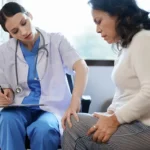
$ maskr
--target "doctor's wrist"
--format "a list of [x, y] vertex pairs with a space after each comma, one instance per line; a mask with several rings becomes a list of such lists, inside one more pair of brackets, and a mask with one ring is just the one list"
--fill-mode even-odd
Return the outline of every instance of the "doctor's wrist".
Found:
[[71, 101], [71, 105], [80, 105], [81, 104], [81, 100], [80, 96], [72, 96]]
[[74, 92], [72, 94], [72, 98], [76, 98], [81, 99], [82, 95], [81, 97], [81, 94]]
[[76, 95], [72, 95], [71, 101], [79, 101], [80, 103], [81, 100], [81, 96]]

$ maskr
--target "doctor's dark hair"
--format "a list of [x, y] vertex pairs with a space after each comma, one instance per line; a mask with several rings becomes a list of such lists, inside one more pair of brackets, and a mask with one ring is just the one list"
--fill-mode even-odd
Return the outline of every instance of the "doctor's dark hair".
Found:
[[116, 16], [117, 18], [116, 27], [116, 31], [119, 37], [120, 37], [120, 41], [116, 44], [118, 45], [120, 45], [124, 48], [128, 47], [128, 46], [132, 40], [133, 36], [142, 29], [150, 30], [150, 23], [149, 12], [146, 11], [138, 7], [138, 6], [135, 0], [89, 0], [88, 4], [90, 5], [93, 10], [98, 10], [103, 11], [107, 13], [111, 16]]
[[5, 29], [5, 25], [7, 18], [7, 17], [11, 17], [18, 13], [27, 13], [27, 12], [24, 7], [19, 4], [15, 2], [8, 2], [10, 3], [6, 3], [2, 8], [0, 11], [0, 23], [4, 31], [8, 32], [6, 28]]

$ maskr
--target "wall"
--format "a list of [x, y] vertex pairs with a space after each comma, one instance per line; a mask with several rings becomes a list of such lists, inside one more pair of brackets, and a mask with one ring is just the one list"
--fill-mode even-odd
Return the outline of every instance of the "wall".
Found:
[[113, 67], [109, 67], [105, 66], [106, 67], [89, 67], [89, 78], [86, 90], [85, 89], [85, 94], [88, 95], [90, 95], [92, 99], [89, 112], [92, 113], [98, 111], [104, 111], [104, 107], [106, 110], [106, 106], [110, 99], [112, 99], [112, 98], [114, 94], [114, 89], [115, 89], [114, 85], [111, 80], [111, 74]]
[[[3, 30], [0, 25], [0, 45], [7, 41], [8, 41], [9, 37], [9, 34], [7, 32], [3, 31]], [[21, 1], [19, 0], [0, 0], [0, 10], [5, 3], [13, 1], [16, 2]]]

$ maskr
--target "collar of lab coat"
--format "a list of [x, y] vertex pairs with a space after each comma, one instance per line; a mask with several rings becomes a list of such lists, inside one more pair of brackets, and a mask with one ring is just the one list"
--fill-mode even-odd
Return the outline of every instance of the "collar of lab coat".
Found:
[[[36, 29], [39, 30], [43, 36], [45, 41], [45, 45], [49, 44], [50, 43], [50, 39], [49, 38], [48, 33], [47, 33], [44, 31], [38, 28]], [[15, 51], [16, 51], [16, 46], [17, 40], [13, 38], [9, 41], [9, 44], [8, 44], [11, 49]], [[22, 61], [26, 62], [23, 55], [22, 51], [19, 44], [18, 43], [17, 50], [17, 55]], [[44, 43], [42, 36], [40, 34], [40, 40], [39, 47], [41, 47]]]

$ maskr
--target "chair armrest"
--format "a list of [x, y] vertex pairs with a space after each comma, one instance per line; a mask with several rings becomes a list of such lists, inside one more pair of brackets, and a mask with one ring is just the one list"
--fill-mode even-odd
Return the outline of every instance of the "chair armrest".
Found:
[[81, 112], [86, 113], [90, 112], [89, 111], [89, 109], [91, 102], [91, 96], [87, 95], [83, 95], [81, 99]]

